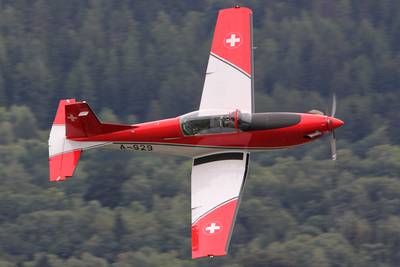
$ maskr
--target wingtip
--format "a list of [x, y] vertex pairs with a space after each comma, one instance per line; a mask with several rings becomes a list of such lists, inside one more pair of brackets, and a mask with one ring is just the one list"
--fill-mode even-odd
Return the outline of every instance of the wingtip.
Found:
[[253, 13], [252, 9], [248, 8], [250, 7], [239, 6], [241, 5], [236, 5], [230, 8], [228, 8], [220, 9], [219, 12], [228, 12], [233, 10], [237, 12], [238, 11], [243, 12], [247, 12], [251, 14]]
[[217, 255], [212, 254], [200, 255], [196, 255], [192, 254], [192, 259], [195, 259], [208, 258], [212, 259], [216, 257], [222, 257], [227, 256], [228, 253], [226, 252], [222, 253], [221, 253]]

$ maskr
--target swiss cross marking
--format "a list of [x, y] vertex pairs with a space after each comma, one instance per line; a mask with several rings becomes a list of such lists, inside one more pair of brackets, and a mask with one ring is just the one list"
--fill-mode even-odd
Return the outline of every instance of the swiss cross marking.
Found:
[[67, 118], [68, 119], [73, 122], [78, 118], [76, 116], [75, 118], [73, 114], [69, 114]]
[[235, 36], [237, 35], [233, 33], [229, 36], [231, 37], [227, 39], [224, 41], [228, 44], [230, 44], [230, 47], [235, 47], [237, 42], [239, 45], [241, 41], [241, 38], [239, 36]]
[[211, 223], [211, 225], [205, 228], [205, 231], [211, 234], [213, 234], [222, 228], [220, 227], [222, 226], [220, 226], [215, 223]]

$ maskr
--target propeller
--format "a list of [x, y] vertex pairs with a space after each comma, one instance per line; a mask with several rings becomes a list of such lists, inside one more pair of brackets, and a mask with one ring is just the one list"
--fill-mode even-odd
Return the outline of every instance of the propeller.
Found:
[[[332, 160], [336, 160], [337, 158], [336, 145], [336, 138], [335, 129], [342, 126], [345, 123], [339, 119], [336, 119], [335, 117], [337, 106], [336, 96], [334, 93], [332, 96], [332, 103], [330, 115], [325, 117], [327, 121], [328, 127], [328, 131], [330, 131], [330, 138], [331, 154]], [[325, 115], [324, 112], [317, 110], [313, 109], [308, 112], [308, 113], [320, 115]], [[322, 135], [320, 134], [322, 133], [318, 131], [316, 132], [308, 135], [305, 137], [312, 138]]]
[[335, 117], [336, 111], [336, 96], [337, 95], [333, 94], [332, 99], [332, 104], [331, 117]]
[[[331, 126], [331, 134], [330, 138], [331, 152], [332, 160], [336, 160], [337, 158], [336, 140], [335, 127], [332, 127], [332, 122], [330, 118], [328, 122]], [[337, 95], [333, 94], [332, 101], [331, 113], [330, 117], [333, 118], [335, 117], [336, 111], [336, 96]]]

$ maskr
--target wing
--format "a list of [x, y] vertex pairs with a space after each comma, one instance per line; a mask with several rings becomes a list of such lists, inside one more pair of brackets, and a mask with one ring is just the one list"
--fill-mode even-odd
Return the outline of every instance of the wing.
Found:
[[193, 160], [191, 183], [192, 233], [192, 258], [197, 258], [209, 256], [222, 256], [227, 254], [234, 223], [243, 189], [248, 167], [249, 154], [242, 152], [227, 152], [198, 157]]
[[250, 9], [241, 7], [220, 10], [218, 16], [211, 49], [200, 106], [200, 109], [222, 109], [233, 110], [238, 109], [245, 112], [253, 112], [254, 107], [253, 100], [253, 71], [252, 40], [252, 12]]

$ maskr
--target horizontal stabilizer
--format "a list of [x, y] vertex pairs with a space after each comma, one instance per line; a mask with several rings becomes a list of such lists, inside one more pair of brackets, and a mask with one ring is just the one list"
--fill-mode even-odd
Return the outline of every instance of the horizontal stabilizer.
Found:
[[60, 154], [49, 158], [50, 174], [50, 181], [64, 181], [67, 177], [71, 177], [72, 176], [77, 165], [81, 154], [81, 150], [78, 150], [74, 151]]

